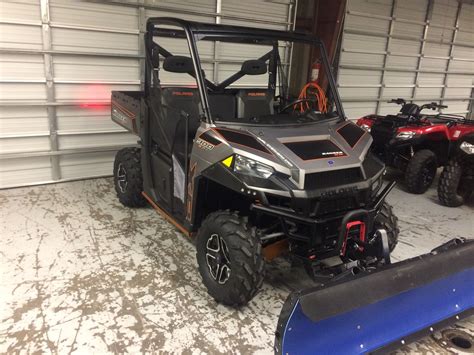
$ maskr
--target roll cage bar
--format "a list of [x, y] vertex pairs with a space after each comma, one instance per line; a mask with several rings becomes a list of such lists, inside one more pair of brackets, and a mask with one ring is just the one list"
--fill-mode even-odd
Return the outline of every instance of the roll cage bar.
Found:
[[[272, 50], [257, 59], [264, 61], [270, 60], [269, 81], [269, 87], [274, 91], [276, 87], [276, 75], [280, 59], [278, 49], [278, 41], [296, 42], [319, 46], [321, 50], [321, 58], [327, 70], [328, 82], [333, 93], [336, 107], [342, 119], [346, 119], [334, 78], [331, 72], [326, 50], [323, 43], [317, 38], [301, 33], [227, 25], [202, 23], [169, 17], [154, 17], [147, 20], [145, 39], [146, 58], [145, 63], [145, 97], [149, 97], [151, 73], [153, 66], [153, 49], [157, 49], [159, 54], [165, 57], [173, 56], [171, 53], [152, 40], [154, 36], [186, 39], [194, 69], [194, 73], [188, 73], [196, 79], [206, 123], [214, 123], [210, 111], [207, 90], [220, 91], [245, 75], [241, 70], [232, 75], [217, 85], [206, 79], [201, 68], [201, 63], [198, 52], [196, 42], [203, 39], [214, 41], [222, 41], [240, 43], [272, 45]], [[160, 25], [179, 26], [182, 30], [162, 28], [156, 28]]]

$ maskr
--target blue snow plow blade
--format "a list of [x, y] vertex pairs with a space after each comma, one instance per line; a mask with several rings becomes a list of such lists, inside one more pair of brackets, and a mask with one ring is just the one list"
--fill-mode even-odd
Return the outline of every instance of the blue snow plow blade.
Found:
[[345, 280], [292, 293], [285, 302], [278, 323], [275, 340], [275, 352], [279, 354], [341, 354], [386, 353], [457, 321], [474, 314], [474, 240], [455, 239], [435, 249], [430, 253], [394, 264], [384, 266], [372, 272], [364, 271]]

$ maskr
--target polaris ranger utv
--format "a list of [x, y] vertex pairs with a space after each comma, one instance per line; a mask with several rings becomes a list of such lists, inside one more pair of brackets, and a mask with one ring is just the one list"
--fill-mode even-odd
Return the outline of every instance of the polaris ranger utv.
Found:
[[403, 171], [405, 175], [405, 183], [408, 191], [417, 194], [422, 194], [432, 185], [438, 166], [445, 166], [455, 150], [456, 144], [466, 135], [474, 132], [474, 121], [466, 119], [461, 116], [441, 113], [434, 115], [423, 114], [422, 111], [426, 109], [435, 110], [448, 107], [434, 102], [424, 104], [420, 106], [414, 103], [408, 102], [401, 98], [393, 99], [388, 103], [395, 103], [402, 106], [400, 112], [396, 115], [379, 116], [374, 114], [358, 119], [357, 124], [370, 132], [374, 140], [372, 151], [389, 166]]
[[[381, 265], [398, 241], [397, 219], [384, 199], [396, 183], [382, 184], [384, 164], [368, 151], [373, 138], [366, 131], [346, 120], [323, 44], [317, 38], [291, 32], [191, 22], [173, 18], [150, 18], [147, 23], [144, 92], [112, 92], [112, 120], [139, 136], [139, 147], [123, 149], [117, 153], [114, 165], [115, 187], [119, 200], [128, 207], [143, 206], [147, 201], [186, 236], [196, 237], [197, 260], [203, 281], [213, 299], [226, 305], [239, 306], [246, 304], [256, 293], [263, 281], [264, 262], [287, 251], [293, 259], [302, 260], [312, 274], [324, 279]], [[289, 95], [281, 53], [292, 46], [296, 49], [319, 55], [329, 87], [325, 91], [316, 83], [308, 83], [299, 98]], [[218, 82], [221, 72], [215, 73], [216, 63], [205, 54], [217, 49], [223, 70], [235, 68], [234, 73]], [[246, 60], [236, 61], [242, 47], [252, 56]]]

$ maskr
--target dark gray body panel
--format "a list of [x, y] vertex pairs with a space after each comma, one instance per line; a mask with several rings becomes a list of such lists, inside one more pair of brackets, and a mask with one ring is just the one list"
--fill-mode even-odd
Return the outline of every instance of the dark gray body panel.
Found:
[[[303, 195], [306, 175], [317, 172], [331, 171], [356, 167], [361, 167], [363, 161], [372, 141], [371, 135], [365, 132], [355, 146], [351, 147], [347, 142], [338, 132], [340, 128], [353, 123], [333, 119], [309, 124], [277, 126], [259, 126], [226, 124], [212, 125], [203, 123], [197, 133], [192, 151], [190, 166], [196, 166], [195, 177], [199, 176], [201, 172], [210, 166], [221, 161], [233, 154], [239, 154], [271, 166], [278, 172], [288, 176], [290, 180], [294, 185], [294, 196]], [[333, 143], [343, 152], [342, 156], [304, 160], [284, 144], [290, 142], [313, 142], [327, 140]], [[219, 128], [224, 128], [249, 133], [259, 142], [267, 148], [270, 154], [236, 143], [226, 141], [218, 132]], [[203, 132], [209, 132], [222, 142], [209, 149], [202, 146], [199, 138]], [[279, 190], [271, 191], [257, 187], [247, 186], [250, 188], [279, 195], [289, 196], [288, 192]]]

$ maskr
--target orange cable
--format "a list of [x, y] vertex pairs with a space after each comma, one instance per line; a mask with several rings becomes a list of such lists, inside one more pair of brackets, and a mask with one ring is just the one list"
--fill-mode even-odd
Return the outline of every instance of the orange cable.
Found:
[[[322, 89], [317, 83], [313, 82], [308, 82], [302, 89], [297, 99], [304, 99], [308, 98], [308, 89], [311, 88], [316, 91], [311, 93], [317, 100], [318, 104], [318, 108], [320, 112], [325, 113], [327, 112], [327, 97]], [[297, 104], [301, 113], [310, 108], [309, 102], [301, 102]]]

